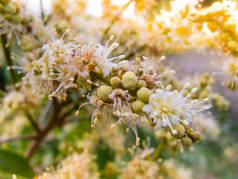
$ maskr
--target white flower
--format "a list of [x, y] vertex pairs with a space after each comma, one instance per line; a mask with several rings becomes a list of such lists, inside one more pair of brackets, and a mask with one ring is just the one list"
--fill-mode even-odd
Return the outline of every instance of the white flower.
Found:
[[184, 96], [183, 95], [185, 88], [179, 92], [175, 90], [176, 91], [170, 91], [167, 89], [157, 89], [155, 94], [152, 94], [150, 97], [149, 104], [145, 105], [143, 109], [144, 112], [148, 113], [150, 118], [156, 123], [156, 128], [169, 127], [173, 133], [176, 133], [172, 126], [173, 124], [177, 124], [181, 122], [187, 125], [193, 120], [193, 116], [197, 113], [209, 108], [209, 106], [208, 105], [204, 105], [205, 100], [193, 100], [192, 101], [191, 96], [193, 92], [197, 91], [197, 88], [193, 88], [191, 92]]
[[108, 43], [107, 41], [106, 46], [103, 46], [99, 44], [98, 45], [95, 52], [96, 60], [98, 64], [98, 67], [102, 70], [103, 74], [103, 77], [105, 77], [109, 75], [113, 68], [117, 66], [116, 64], [111, 61], [114, 60], [119, 57], [109, 58], [108, 57], [114, 49], [118, 47], [118, 43], [114, 43], [109, 47], [108, 48]]
[[108, 57], [112, 54], [110, 53], [119, 46], [119, 44], [115, 42], [110, 45], [109, 44], [114, 37], [112, 36], [111, 36], [104, 46], [100, 44], [97, 44], [95, 50], [95, 55], [96, 61], [98, 65], [98, 67], [102, 70], [103, 74], [103, 77], [105, 77], [109, 75], [113, 68], [117, 66], [117, 64], [112, 62], [113, 61], [117, 59], [121, 59], [124, 58], [124, 55], [122, 55], [110, 58]]

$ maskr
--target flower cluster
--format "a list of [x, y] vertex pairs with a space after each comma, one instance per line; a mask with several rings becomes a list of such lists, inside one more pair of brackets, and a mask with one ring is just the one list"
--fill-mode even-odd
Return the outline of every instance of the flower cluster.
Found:
[[[139, 144], [139, 138], [137, 135], [136, 125], [140, 120], [141, 116], [146, 117], [152, 126], [157, 126], [154, 128], [169, 127], [175, 136], [177, 132], [172, 126], [178, 124], [188, 126], [196, 114], [208, 108], [206, 104], [206, 99], [198, 99], [194, 100], [190, 98], [197, 90], [197, 88], [192, 88], [190, 93], [185, 94], [185, 89], [189, 88], [189, 83], [180, 92], [176, 90], [168, 91], [169, 86], [164, 90], [162, 79], [173, 74], [173, 70], [166, 69], [157, 74], [156, 68], [151, 65], [146, 57], [142, 62], [138, 57], [135, 61], [120, 61], [123, 55], [114, 57], [109, 56], [112, 50], [118, 46], [117, 42], [109, 45], [111, 38], [104, 46], [94, 41], [87, 42], [80, 39], [73, 41], [65, 41], [62, 36], [61, 38], [43, 46], [44, 53], [40, 59], [32, 62], [33, 69], [28, 72], [24, 78], [31, 84], [34, 89], [42, 93], [49, 93], [51, 97], [55, 96], [61, 99], [65, 100], [69, 89], [87, 89], [91, 104], [97, 107], [92, 116], [92, 126], [96, 122], [98, 117], [97, 113], [105, 110], [104, 106], [110, 110], [113, 116], [118, 117], [117, 122], [111, 126], [118, 124], [124, 123], [135, 132], [137, 141]], [[119, 65], [116, 65], [115, 60], [119, 60]]]
[[[207, 7], [201, 0], [175, 0], [170, 3], [171, 8], [167, 10], [160, 9], [162, 5], [158, 0], [128, 0], [122, 1], [102, 0], [97, 12], [90, 12], [90, 4], [94, 1], [82, 0], [53, 0], [53, 6], [51, 15], [46, 15], [42, 6], [41, 19], [29, 13], [22, 2], [15, 0], [0, 0], [0, 32], [3, 56], [6, 62], [0, 65], [1, 69], [7, 67], [9, 74], [3, 70], [4, 79], [1, 85], [0, 94], [0, 137], [0, 143], [18, 140], [29, 140], [29, 142], [17, 143], [2, 146], [10, 150], [14, 147], [25, 155], [30, 160], [33, 156], [32, 165], [56, 162], [52, 160], [65, 158], [55, 167], [34, 177], [39, 179], [58, 178], [118, 178], [125, 179], [136, 178], [140, 179], [171, 178], [191, 178], [191, 173], [182, 168], [178, 167], [174, 161], [166, 159], [167, 155], [180, 151], [185, 147], [190, 147], [201, 139], [202, 134], [215, 140], [219, 132], [219, 127], [209, 110], [213, 104], [213, 113], [226, 112], [230, 104], [225, 98], [218, 93], [214, 93], [212, 86], [215, 82], [212, 76], [208, 73], [183, 76], [170, 68], [171, 63], [163, 62], [169, 54], [194, 49], [199, 51], [208, 48], [216, 49], [231, 57], [218, 66], [222, 73], [230, 77], [225, 86], [234, 90], [238, 89], [238, 62], [235, 57], [238, 53], [237, 41], [238, 37], [237, 17], [238, 11], [235, 3], [229, 0], [213, 3]], [[145, 137], [149, 136], [152, 142], [145, 147]], [[32, 155], [42, 146], [40, 155]], [[128, 149], [133, 143], [137, 144], [132, 149]], [[163, 149], [167, 149], [168, 153], [164, 155]], [[11, 85], [8, 76], [12, 79]]]
[[19, 34], [24, 30], [24, 26], [30, 21], [32, 20], [32, 17], [28, 15], [27, 14], [25, 9], [23, 5], [19, 1], [7, 0], [1, 0], [0, 3], [0, 15], [1, 13], [0, 20], [0, 25], [1, 31], [0, 29], [0, 34], [3, 34], [8, 33], [8, 37], [9, 39], [13, 37], [19, 38]]
[[112, 50], [118, 46], [116, 42], [109, 46], [110, 41], [104, 46], [94, 41], [89, 42], [82, 39], [66, 42], [63, 37], [47, 44], [42, 47], [44, 53], [40, 59], [32, 62], [32, 70], [27, 73], [25, 78], [33, 85], [37, 91], [39, 85], [41, 86], [40, 90], [49, 93], [52, 97], [57, 96], [62, 98], [66, 98], [66, 93], [68, 89], [75, 88], [86, 88], [90, 89], [92, 84], [90, 73], [94, 71], [97, 71], [102, 74], [103, 77], [107, 77], [112, 70], [116, 65], [112, 61], [122, 57], [116, 57], [110, 58], [109, 56]]
[[73, 154], [62, 161], [61, 163], [55, 171], [50, 172], [46, 172], [36, 178], [41, 179], [46, 179], [55, 178], [60, 179], [69, 178], [76, 179], [80, 178], [85, 179], [91, 178], [89, 179], [95, 179], [99, 178], [99, 176], [97, 172], [97, 167], [96, 169], [95, 163], [92, 162], [93, 157], [89, 153], [85, 152], [84, 152], [80, 154]]
[[[237, 42], [236, 40], [238, 35], [237, 28], [237, 6], [235, 2], [231, 1], [227, 1], [217, 2], [208, 7], [204, 7], [202, 2], [197, 0], [188, 0], [190, 1], [176, 0], [171, 2], [171, 9], [158, 11], [159, 6], [157, 2], [152, 0], [146, 1], [131, 1], [123, 3], [119, 5], [113, 3], [113, 1], [106, 1], [102, 3], [103, 13], [99, 18], [94, 18], [89, 15], [87, 15], [85, 1], [83, 7], [79, 2], [78, 9], [84, 9], [84, 11], [67, 10], [67, 13], [74, 17], [75, 15], [84, 19], [89, 19], [87, 25], [84, 24], [85, 20], [78, 21], [77, 18], [70, 19], [70, 23], [80, 30], [84, 26], [88, 32], [97, 33], [99, 30], [103, 31], [106, 36], [115, 35], [115, 39], [121, 43], [124, 46], [118, 50], [119, 53], [123, 53], [128, 50], [134, 52], [128, 56], [145, 55], [151, 57], [157, 57], [162, 54], [193, 49], [201, 50], [207, 48], [217, 49], [228, 55], [237, 56]], [[234, 89], [234, 73], [232, 76], [230, 87]], [[132, 15], [128, 17], [122, 14], [126, 11], [131, 11]], [[66, 1], [56, 4], [67, 5], [70, 3]], [[106, 11], [111, 8], [115, 9], [115, 11]], [[98, 27], [94, 27], [96, 23]]]
[[25, 126], [29, 125], [29, 121], [28, 118], [32, 118], [33, 112], [34, 114], [34, 109], [40, 107], [40, 98], [35, 95], [29, 87], [30, 86], [24, 86], [17, 90], [12, 90], [7, 93], [1, 100], [0, 113], [0, 134], [3, 138], [4, 137], [14, 136], [21, 132], [21, 131]]

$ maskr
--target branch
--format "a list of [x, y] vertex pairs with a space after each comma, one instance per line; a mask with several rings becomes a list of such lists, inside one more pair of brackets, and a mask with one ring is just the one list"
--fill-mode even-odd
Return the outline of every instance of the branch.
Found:
[[3, 48], [4, 58], [5, 60], [7, 65], [9, 68], [9, 71], [13, 84], [17, 83], [16, 82], [16, 77], [13, 69], [11, 68], [10, 67], [12, 66], [12, 62], [10, 49], [8, 45], [7, 47], [7, 38], [6, 34], [2, 34], [1, 36], [2, 50]]
[[61, 106], [58, 104], [56, 98], [53, 98], [53, 110], [48, 121], [45, 126], [41, 129], [41, 131], [36, 134], [37, 136], [36, 140], [33, 141], [27, 150], [25, 154], [25, 157], [29, 159], [31, 158], [33, 154], [39, 147], [43, 140], [51, 130], [52, 129], [61, 122], [59, 121], [61, 120], [57, 120], [59, 119], [58, 116], [60, 109]]
[[29, 113], [28, 111], [25, 111], [25, 113], [28, 119], [31, 123], [31, 124], [38, 133], [40, 130], [38, 123], [35, 121]]
[[48, 100], [43, 110], [42, 111], [38, 120], [39, 124], [42, 125], [44, 120], [45, 119], [47, 114], [49, 110], [52, 105], [52, 101], [50, 100]]
[[47, 111], [48, 111], [50, 106], [52, 106], [53, 109], [50, 115], [49, 119], [45, 125], [41, 127], [39, 132], [36, 134], [36, 138], [35, 139], [30, 145], [25, 154], [25, 157], [29, 159], [30, 159], [35, 151], [39, 148], [41, 144], [44, 139], [53, 128], [57, 126], [62, 126], [68, 122], [64, 119], [69, 115], [73, 113], [72, 112], [77, 108], [77, 105], [75, 105], [67, 111], [65, 113], [61, 114], [61, 116], [59, 115], [61, 110], [67, 103], [68, 102], [63, 102], [59, 104], [56, 98], [53, 98], [53, 102], [47, 103], [44, 109], [43, 110], [42, 114], [40, 117], [40, 118], [46, 117]]
[[34, 139], [37, 137], [34, 135], [21, 135], [23, 136], [19, 136], [4, 138], [0, 139], [0, 144], [5, 142], [9, 142], [19, 140], [23, 140]]

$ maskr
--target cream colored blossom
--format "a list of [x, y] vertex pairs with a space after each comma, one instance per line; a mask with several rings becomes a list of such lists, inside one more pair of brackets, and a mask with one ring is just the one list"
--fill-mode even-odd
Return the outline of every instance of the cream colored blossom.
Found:
[[[99, 139], [97, 140], [101, 140], [105, 143], [112, 149], [118, 152], [123, 151], [124, 147], [125, 137], [122, 132], [119, 126], [115, 126], [114, 128], [111, 128], [111, 123], [109, 119], [110, 118], [108, 114], [103, 114], [103, 116], [98, 120], [92, 135]], [[106, 131], [108, 132], [105, 132]]]
[[142, 179], [146, 178], [149, 179], [156, 179], [158, 178], [158, 174], [159, 168], [157, 163], [152, 161], [146, 160], [138, 157], [134, 157], [136, 158], [132, 159], [122, 171], [121, 176], [118, 178], [123, 179], [135, 179], [133, 178]]
[[112, 69], [112, 68], [116, 66], [112, 61], [116, 59], [122, 57], [116, 57], [110, 58], [109, 56], [112, 50], [118, 46], [117, 42], [110, 45], [108, 40], [105, 47], [99, 43], [95, 41], [84, 41], [83, 39], [79, 39], [72, 42], [66, 42], [63, 37], [43, 46], [44, 53], [42, 57], [38, 60], [32, 63], [33, 67], [31, 71], [27, 73], [25, 78], [31, 83], [34, 89], [43, 92], [47, 92], [51, 94], [51, 96], [66, 97], [66, 91], [71, 88], [75, 88], [82, 87], [87, 88], [87, 86], [91, 84], [90, 79], [90, 72], [96, 70], [101, 71], [104, 77], [108, 76]]
[[53, 178], [58, 179], [64, 179], [68, 178], [73, 179], [95, 179], [99, 178], [99, 177], [95, 163], [93, 163], [93, 158], [90, 153], [86, 153], [82, 152], [84, 153], [78, 154], [75, 153], [63, 160], [60, 164], [58, 168], [54, 171], [50, 172], [46, 172], [36, 178], [41, 179], [51, 179]]
[[218, 123], [214, 118], [211, 113], [200, 113], [202, 114], [197, 114], [191, 124], [194, 128], [198, 130], [207, 138], [217, 138], [220, 133], [220, 129]]
[[[29, 125], [29, 121], [24, 115], [18, 114], [20, 115], [16, 115], [13, 119], [0, 121], [0, 137], [3, 138], [14, 137], [18, 135], [22, 132], [23, 128], [28, 125]], [[3, 117], [5, 117], [4, 115]]]
[[193, 88], [192, 91], [185, 96], [183, 94], [184, 90], [180, 91], [181, 92], [175, 91], [169, 91], [165, 89], [157, 89], [155, 94], [151, 94], [149, 104], [145, 105], [143, 109], [144, 112], [148, 114], [151, 119], [156, 123], [156, 128], [161, 129], [159, 128], [166, 127], [170, 127], [171, 131], [176, 134], [178, 132], [177, 131], [173, 129], [172, 125], [174, 124], [178, 124], [180, 122], [185, 124], [186, 125], [190, 124], [192, 122], [194, 115], [204, 110], [209, 108], [209, 106], [205, 105], [203, 100], [193, 100], [192, 101], [191, 96], [195, 91], [196, 93], [197, 88]]

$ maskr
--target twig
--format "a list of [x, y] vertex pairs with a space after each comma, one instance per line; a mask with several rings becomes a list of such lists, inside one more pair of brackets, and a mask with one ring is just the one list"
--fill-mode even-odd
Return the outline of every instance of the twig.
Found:
[[40, 127], [43, 123], [44, 119], [45, 119], [47, 114], [49, 110], [52, 105], [52, 101], [50, 100], [48, 100], [44, 108], [41, 113], [39, 118], [38, 121], [40, 125]]
[[27, 111], [25, 111], [25, 113], [28, 119], [31, 123], [31, 124], [38, 133], [40, 130], [38, 123], [32, 118], [31, 114]]
[[16, 136], [14, 137], [4, 138], [0, 139], [0, 145], [2, 143], [9, 142], [17, 140], [23, 140], [30, 139], [34, 139], [37, 137], [34, 135], [24, 135], [20, 136]]
[[164, 147], [165, 143], [165, 142], [163, 138], [161, 142], [160, 142], [152, 156], [148, 158], [149, 160], [153, 161], [157, 159], [160, 153]]
[[37, 134], [36, 132], [36, 137], [35, 139], [30, 145], [25, 154], [25, 156], [26, 158], [30, 159], [35, 151], [39, 148], [41, 144], [44, 139], [53, 128], [57, 126], [62, 126], [68, 122], [64, 119], [69, 115], [73, 113], [72, 112], [77, 108], [77, 105], [75, 105], [67, 111], [64, 113], [60, 115], [60, 112], [63, 107], [68, 103], [66, 102], [58, 103], [57, 99], [55, 98], [53, 98], [53, 102], [50, 103], [50, 102], [46, 104], [45, 108], [43, 110], [42, 115], [38, 118], [41, 118], [46, 117], [47, 112], [49, 109], [51, 105], [53, 109], [52, 109], [51, 113], [47, 122], [44, 126], [40, 126], [40, 130]]
[[37, 133], [37, 137], [30, 145], [25, 154], [25, 157], [29, 159], [31, 158], [34, 152], [38, 149], [40, 145], [43, 140], [51, 130], [52, 129], [60, 123], [59, 117], [58, 117], [60, 109], [61, 106], [58, 104], [56, 98], [53, 98], [53, 110], [48, 121], [45, 126], [41, 129], [41, 131]]
[[42, 20], [44, 24], [45, 26], [46, 24], [44, 11], [43, 4], [42, 0], [40, 0], [40, 4], [41, 16]]
[[16, 77], [13, 69], [9, 67], [13, 66], [12, 65], [11, 53], [10, 49], [7, 45], [7, 38], [6, 34], [2, 34], [1, 36], [1, 40], [3, 52], [4, 54], [4, 58], [9, 69], [9, 71], [13, 84], [17, 83], [16, 82]]

